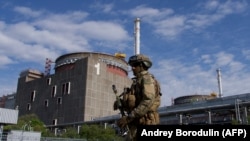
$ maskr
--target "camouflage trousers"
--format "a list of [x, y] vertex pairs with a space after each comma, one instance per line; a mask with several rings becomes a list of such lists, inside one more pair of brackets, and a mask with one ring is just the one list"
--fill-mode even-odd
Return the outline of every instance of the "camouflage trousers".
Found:
[[136, 141], [137, 139], [136, 140], [137, 132], [137, 125], [158, 125], [160, 122], [159, 116], [158, 112], [148, 112], [146, 115], [137, 120], [136, 120], [130, 124], [128, 126], [129, 130], [126, 136], [125, 141]]
[[132, 125], [130, 125], [129, 128], [129, 130], [125, 138], [125, 141], [136, 141], [136, 139], [137, 127]]

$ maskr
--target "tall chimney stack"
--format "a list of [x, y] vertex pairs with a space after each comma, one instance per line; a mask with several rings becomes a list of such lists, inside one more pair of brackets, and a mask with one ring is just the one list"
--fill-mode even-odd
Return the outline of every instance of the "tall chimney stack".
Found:
[[219, 87], [219, 97], [221, 98], [223, 96], [222, 91], [222, 86], [221, 77], [221, 73], [220, 69], [215, 70], [217, 71], [218, 87]]
[[134, 22], [135, 22], [134, 30], [135, 40], [134, 46], [135, 52], [135, 54], [140, 54], [140, 18], [136, 18]]

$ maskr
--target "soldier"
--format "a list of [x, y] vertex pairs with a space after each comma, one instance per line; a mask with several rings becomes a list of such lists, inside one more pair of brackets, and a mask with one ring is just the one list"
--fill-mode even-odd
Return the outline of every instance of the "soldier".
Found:
[[155, 125], [159, 124], [160, 121], [158, 112], [158, 108], [160, 105], [160, 97], [161, 95], [160, 90], [160, 86], [158, 82], [154, 77], [153, 75], [149, 73], [148, 69], [152, 66], [152, 62], [151, 61], [147, 56], [140, 54], [138, 54], [130, 57], [128, 62], [132, 69], [133, 73], [135, 77], [131, 79], [133, 80], [133, 82], [128, 93], [123, 95], [123, 97], [122, 102], [126, 112], [128, 113], [127, 116], [123, 116], [118, 120], [117, 125], [121, 128], [129, 127], [128, 128], [129, 130], [127, 134], [126, 140], [129, 141], [135, 141], [136, 139], [136, 130], [138, 125]]

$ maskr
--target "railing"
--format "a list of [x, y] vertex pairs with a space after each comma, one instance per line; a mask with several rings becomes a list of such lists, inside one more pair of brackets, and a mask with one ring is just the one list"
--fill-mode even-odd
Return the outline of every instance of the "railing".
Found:
[[41, 137], [41, 140], [39, 141], [87, 141], [87, 139], [79, 139], [65, 138], [60, 138], [46, 137]]
[[[5, 134], [1, 137], [0, 141], [34, 141], [33, 137], [29, 137], [31, 138], [27, 137], [23, 138], [23, 136], [16, 136], [13, 138], [14, 137], [10, 138], [7, 138], [9, 137]], [[48, 137], [42, 137], [41, 136], [40, 141], [87, 141], [87, 139], [80, 139], [68, 138], [64, 138]]]

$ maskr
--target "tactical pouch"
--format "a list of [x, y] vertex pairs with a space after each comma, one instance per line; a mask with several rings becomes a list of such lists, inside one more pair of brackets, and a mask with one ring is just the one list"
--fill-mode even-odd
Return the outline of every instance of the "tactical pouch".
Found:
[[159, 114], [156, 112], [151, 112], [147, 113], [144, 117], [145, 117], [145, 124], [148, 125], [154, 125], [159, 124]]
[[155, 101], [151, 107], [150, 106], [150, 111], [157, 111], [160, 105], [160, 96], [157, 96], [155, 99]]
[[136, 101], [135, 95], [130, 92], [131, 93], [124, 94], [123, 97], [123, 101], [124, 105], [128, 111], [132, 111], [135, 107], [135, 99]]
[[146, 125], [146, 117], [144, 116], [139, 119], [139, 124], [142, 125]]
[[159, 113], [158, 112], [154, 112], [155, 124], [160, 124], [160, 120]]

